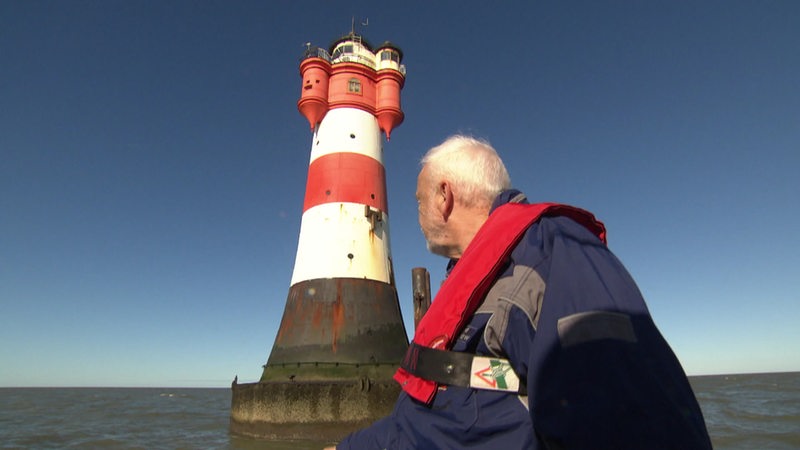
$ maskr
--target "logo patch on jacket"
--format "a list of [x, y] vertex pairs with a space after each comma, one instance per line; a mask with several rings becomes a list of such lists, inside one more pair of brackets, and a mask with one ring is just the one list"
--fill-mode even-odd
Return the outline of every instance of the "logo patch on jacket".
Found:
[[495, 358], [481, 357], [475, 357], [472, 362], [471, 381], [470, 385], [474, 388], [507, 391], [519, 391], [519, 379], [515, 373], [507, 360]]

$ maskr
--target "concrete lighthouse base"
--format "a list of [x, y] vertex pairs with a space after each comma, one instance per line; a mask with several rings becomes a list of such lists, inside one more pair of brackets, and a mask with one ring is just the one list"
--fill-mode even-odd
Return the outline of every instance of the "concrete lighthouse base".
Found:
[[390, 414], [401, 389], [393, 377], [409, 345], [394, 284], [365, 279], [336, 278], [307, 280], [291, 285], [284, 314], [273, 348], [259, 383], [233, 384], [230, 423], [230, 433], [272, 440], [307, 440], [335, 442], [348, 434]]
[[358, 380], [324, 381], [288, 381], [264, 382], [232, 385], [232, 399], [230, 421], [230, 432], [261, 439], [278, 440], [311, 440], [336, 442], [351, 432], [366, 426], [390, 413], [400, 391], [399, 385], [391, 379], [375, 380], [365, 377]]

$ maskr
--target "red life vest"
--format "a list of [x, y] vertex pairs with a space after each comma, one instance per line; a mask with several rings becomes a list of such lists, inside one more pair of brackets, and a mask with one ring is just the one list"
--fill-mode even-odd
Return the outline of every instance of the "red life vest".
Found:
[[[552, 203], [525, 204], [509, 203], [495, 209], [479, 230], [448, 277], [442, 285], [430, 307], [416, 328], [413, 342], [421, 346], [445, 350], [450, 349], [455, 337], [468, 322], [508, 260], [509, 256], [528, 228], [542, 216], [566, 216], [580, 223], [606, 243], [605, 230], [603, 224], [587, 211], [570, 206]], [[438, 383], [418, 377], [400, 367], [393, 377], [411, 397], [427, 404], [432, 402]], [[412, 345], [406, 355], [404, 365], [417, 359]]]

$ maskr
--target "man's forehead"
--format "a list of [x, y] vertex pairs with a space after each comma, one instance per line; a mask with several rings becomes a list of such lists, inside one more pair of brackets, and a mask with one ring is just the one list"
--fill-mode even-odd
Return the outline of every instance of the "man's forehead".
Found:
[[427, 167], [423, 166], [418, 175], [417, 180], [417, 188], [416, 195], [418, 199], [420, 196], [420, 190], [422, 186], [427, 178]]
[[421, 181], [428, 178], [429, 172], [428, 166], [424, 165], [421, 169], [418, 175], [418, 181]]

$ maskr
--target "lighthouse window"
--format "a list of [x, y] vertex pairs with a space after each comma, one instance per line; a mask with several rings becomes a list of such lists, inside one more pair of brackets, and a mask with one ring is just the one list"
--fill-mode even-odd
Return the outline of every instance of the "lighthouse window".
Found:
[[381, 54], [381, 60], [384, 61], [389, 60], [397, 62], [399, 62], [399, 54], [395, 52], [391, 51], [386, 51]]
[[344, 53], [348, 53], [352, 54], [354, 49], [353, 45], [351, 44], [346, 44], [348, 45], [343, 45], [336, 48], [333, 53], [332, 58], [335, 59], [340, 56]]
[[355, 93], [361, 93], [361, 81], [356, 78], [351, 78], [348, 83], [348, 92]]

